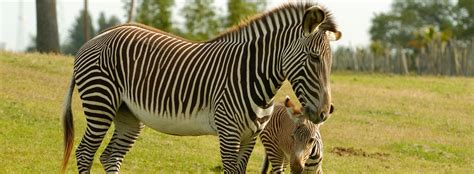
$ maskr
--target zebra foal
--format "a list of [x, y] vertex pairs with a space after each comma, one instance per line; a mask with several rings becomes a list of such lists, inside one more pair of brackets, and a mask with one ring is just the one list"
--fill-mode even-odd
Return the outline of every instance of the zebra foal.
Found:
[[270, 161], [272, 168], [272, 173], [283, 173], [287, 165], [290, 164], [291, 172], [294, 173], [302, 173], [303, 170], [307, 172], [322, 173], [322, 166], [321, 164], [323, 156], [323, 145], [319, 129], [319, 124], [315, 124], [313, 123], [303, 116], [301, 110], [295, 107], [288, 97], [283, 104], [285, 105], [276, 105], [273, 114], [270, 116], [269, 121], [261, 133], [260, 138], [265, 149], [265, 159], [261, 173], [263, 174], [267, 172]]
[[289, 81], [304, 109], [304, 113], [313, 123], [320, 123], [328, 118], [331, 106], [330, 75], [332, 56], [329, 42], [338, 39], [340, 35], [328, 11], [312, 3], [296, 3], [285, 5], [260, 15], [225, 32], [216, 38], [202, 42], [195, 42], [180, 38], [156, 29], [136, 24], [127, 24], [114, 27], [103, 32], [83, 45], [75, 56], [73, 75], [67, 95], [64, 109], [65, 147], [62, 170], [64, 172], [74, 145], [74, 137], [71, 107], [72, 91], [77, 86], [82, 103], [87, 124], [83, 137], [76, 150], [77, 168], [80, 173], [89, 173], [95, 154], [111, 124], [116, 126], [111, 140], [99, 158], [107, 173], [118, 173], [125, 155], [132, 147], [144, 126], [167, 134], [185, 136], [216, 135], [219, 140], [221, 158], [225, 173], [244, 173], [259, 132], [264, 128], [268, 120], [260, 119], [273, 113], [273, 98], [285, 80]]

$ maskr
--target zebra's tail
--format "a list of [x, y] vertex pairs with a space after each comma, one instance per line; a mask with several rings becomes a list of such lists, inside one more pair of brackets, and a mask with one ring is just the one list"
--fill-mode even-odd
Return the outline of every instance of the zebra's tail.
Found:
[[72, 77], [68, 91], [65, 98], [62, 118], [64, 131], [64, 155], [62, 163], [61, 173], [65, 173], [71, 152], [73, 147], [74, 135], [74, 127], [71, 108], [72, 97], [75, 85], [74, 77]]
[[265, 154], [264, 160], [261, 171], [261, 174], [266, 174], [268, 170], [269, 164], [268, 156], [269, 155]]

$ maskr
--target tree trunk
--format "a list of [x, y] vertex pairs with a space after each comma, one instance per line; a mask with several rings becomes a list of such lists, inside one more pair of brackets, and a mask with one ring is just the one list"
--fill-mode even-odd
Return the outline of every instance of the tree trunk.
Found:
[[127, 23], [133, 22], [132, 21], [133, 17], [134, 5], [134, 0], [130, 0], [130, 7], [128, 12], [128, 16]]
[[42, 53], [59, 53], [60, 49], [59, 42], [57, 22], [56, 9], [56, 0], [36, 0], [36, 4], [37, 26], [37, 50]]
[[88, 1], [86, 0], [84, 0], [84, 9], [83, 13], [84, 19], [83, 17], [84, 23], [84, 43], [88, 41], [89, 39], [89, 32], [88, 27], [89, 29], [88, 23], [89, 25], [88, 18]]

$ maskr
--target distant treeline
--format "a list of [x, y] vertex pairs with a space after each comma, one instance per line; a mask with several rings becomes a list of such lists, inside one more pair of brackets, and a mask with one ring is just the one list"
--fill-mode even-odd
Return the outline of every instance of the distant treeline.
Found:
[[417, 52], [409, 49], [405, 49], [401, 46], [392, 48], [385, 48], [377, 54], [373, 51], [367, 48], [354, 48], [340, 47], [335, 51], [333, 59], [333, 70], [345, 70], [369, 72], [377, 72], [401, 74], [436, 75], [463, 76], [474, 76], [474, 38], [469, 42], [464, 42], [451, 40], [446, 42], [438, 41], [432, 41], [426, 44], [426, 46], [419, 48]]
[[[267, 0], [227, 0], [225, 8], [216, 4], [217, 0], [187, 0], [182, 7], [178, 9], [177, 3], [182, 3], [175, 0], [122, 0], [124, 14], [130, 21], [120, 21], [117, 16], [107, 16], [102, 11], [97, 21], [92, 20], [91, 14], [82, 10], [77, 12], [73, 23], [70, 27], [68, 33], [63, 33], [68, 36], [66, 42], [60, 43], [60, 49], [53, 52], [60, 52], [64, 54], [74, 55], [87, 40], [109, 27], [129, 22], [141, 23], [191, 40], [201, 41], [206, 40], [215, 36], [226, 28], [239, 23], [240, 21], [265, 10], [266, 8]], [[48, 12], [53, 11], [56, 7], [55, 0], [50, 1], [37, 1], [37, 5], [47, 2], [46, 5], [40, 6], [42, 11]], [[37, 40], [37, 36], [31, 36], [31, 42], [26, 51], [33, 52], [38, 51], [36, 42], [43, 39]], [[184, 23], [179, 23], [176, 19], [180, 17], [184, 18]], [[177, 16], [173, 16], [172, 11], [178, 11]], [[56, 23], [53, 27], [57, 27]]]
[[335, 70], [348, 70], [374, 72], [381, 72], [401, 74], [455, 75], [474, 76], [474, 1], [470, 0], [456, 0], [458, 1], [444, 0], [429, 1], [425, 0], [393, 0], [389, 11], [374, 14], [369, 32], [372, 41], [368, 47], [360, 48], [346, 48], [342, 47], [337, 50], [334, 56], [334, 63], [333, 65]]

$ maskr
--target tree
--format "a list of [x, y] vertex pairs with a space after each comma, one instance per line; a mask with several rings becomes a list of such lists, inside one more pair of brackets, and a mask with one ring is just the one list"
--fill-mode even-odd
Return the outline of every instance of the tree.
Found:
[[[139, 8], [137, 8], [137, 5], [135, 0], [121, 0], [123, 5], [122, 7], [124, 12], [125, 12], [124, 16], [127, 20], [126, 23], [133, 22], [136, 17], [136, 13]], [[140, 2], [139, 0], [138, 2]]]
[[36, 6], [37, 28], [37, 34], [36, 45], [39, 52], [43, 52], [47, 53], [52, 52], [59, 53], [60, 49], [58, 33], [57, 19], [56, 12], [56, 0], [36, 0]]
[[139, 6], [137, 14], [137, 18], [136, 21], [143, 24], [147, 25], [152, 26], [166, 32], [171, 32], [173, 28], [171, 20], [171, 8], [174, 4], [174, 0], [143, 0]]
[[[82, 19], [84, 20], [83, 24], [83, 29], [85, 42], [88, 41], [92, 34], [91, 35], [90, 30], [88, 30], [90, 22], [88, 21], [91, 21], [90, 18], [86, 18], [88, 17]], [[88, 0], [84, 0], [84, 11], [83, 9], [84, 16], [88, 16], [89, 12], [88, 14]]]
[[104, 13], [102, 12], [101, 12], [98, 19], [98, 27], [96, 33], [100, 33], [102, 31], [113, 26], [117, 25], [121, 23], [117, 16], [112, 15], [108, 20], [106, 17]]
[[[85, 42], [84, 31], [84, 13], [85, 12], [81, 11], [79, 16], [75, 18], [75, 22], [72, 27], [69, 31], [69, 38], [63, 48], [63, 53], [68, 54], [72, 54], [74, 55]], [[89, 14], [87, 15], [88, 21], [88, 34], [89, 32], [92, 37], [94, 34], [94, 29], [92, 24], [90, 15]]]
[[214, 0], [188, 0], [182, 11], [186, 20], [185, 22], [186, 30], [185, 34], [187, 38], [194, 40], [205, 40], [215, 35], [219, 32], [222, 27], [218, 17], [213, 9], [216, 9], [212, 4]]
[[127, 23], [128, 23], [132, 22], [133, 16], [133, 14], [135, 2], [134, 0], [130, 0], [130, 1], [128, 5], [130, 6], [128, 10], [128, 12]]
[[458, 39], [464, 39], [469, 40], [473, 38], [474, 38], [474, 1], [470, 0], [458, 0], [458, 2], [456, 6], [456, 11], [458, 15], [457, 21], [458, 21], [455, 34], [456, 33], [457, 33]]
[[244, 19], [263, 10], [264, 9], [266, 5], [266, 1], [264, 0], [228, 0], [228, 5], [227, 3], [228, 10], [228, 14], [226, 26], [228, 27], [237, 24]]
[[426, 28], [431, 28], [436, 32], [449, 37], [446, 39], [450, 39], [454, 28], [454, 15], [453, 17], [454, 5], [451, 1], [447, 0], [430, 1], [422, 0], [396, 0], [392, 5], [391, 10], [387, 13], [376, 14], [372, 21], [372, 25], [370, 29], [371, 39], [373, 41], [378, 41], [388, 45], [400, 45], [406, 47], [414, 43], [418, 42], [419, 37], [416, 35], [423, 35]]

